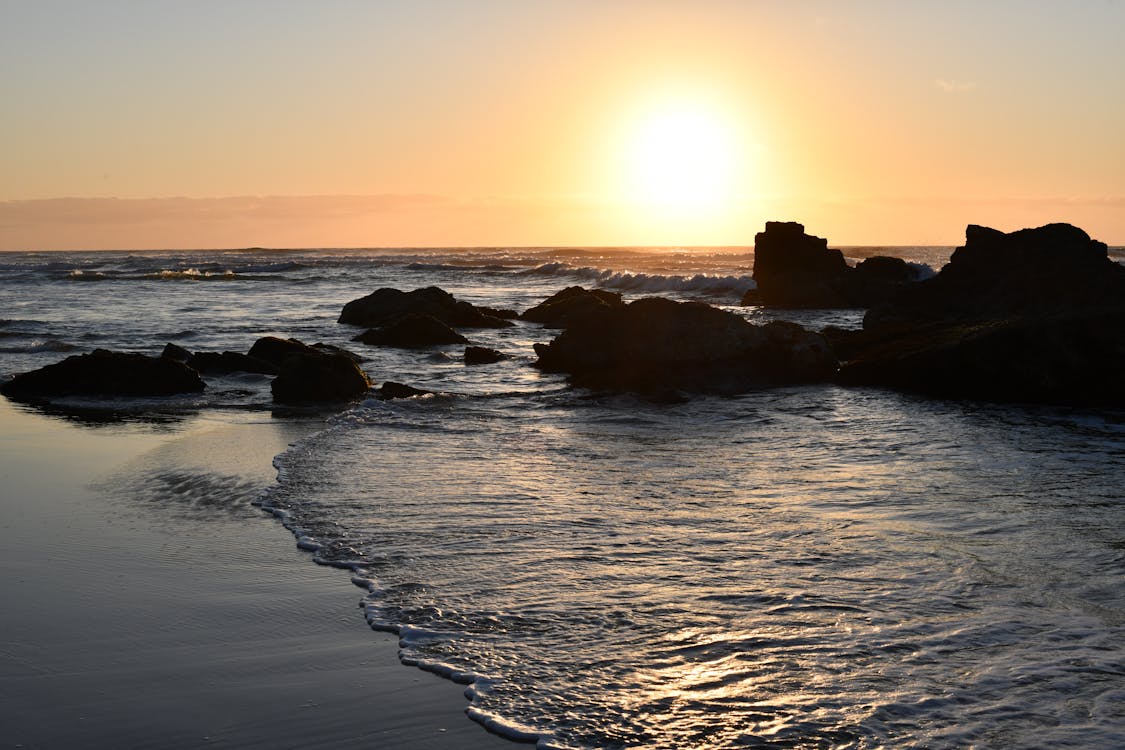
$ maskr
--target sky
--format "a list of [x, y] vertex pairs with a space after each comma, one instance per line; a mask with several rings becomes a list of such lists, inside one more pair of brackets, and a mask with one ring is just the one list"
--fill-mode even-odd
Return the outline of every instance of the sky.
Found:
[[970, 222], [1010, 230], [1066, 220], [1111, 245], [1125, 245], [1125, 0], [883, 2], [559, 0], [317, 0], [98, 0], [0, 0], [0, 250], [280, 247], [705, 246], [748, 246], [767, 220], [797, 220], [833, 245], [957, 245]]

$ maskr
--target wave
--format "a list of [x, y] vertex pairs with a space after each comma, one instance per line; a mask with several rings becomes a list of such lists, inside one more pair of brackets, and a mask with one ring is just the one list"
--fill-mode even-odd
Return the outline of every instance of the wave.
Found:
[[935, 277], [938, 272], [931, 265], [921, 262], [914, 262], [908, 261], [907, 265], [911, 272], [914, 281], [920, 281], [929, 279]]
[[729, 294], [742, 294], [757, 287], [752, 277], [748, 275], [722, 275], [710, 274], [676, 275], [623, 271], [590, 267], [575, 267], [563, 262], [551, 262], [523, 272], [527, 274], [555, 276], [568, 276], [592, 282], [602, 287], [626, 291], [659, 292], [671, 291], [712, 295]]
[[68, 272], [67, 277], [72, 280], [79, 281], [97, 281], [104, 280], [111, 278], [102, 272], [94, 271], [86, 271], [79, 269], [73, 269]]
[[[35, 353], [58, 352], [66, 352], [75, 351], [81, 347], [59, 340], [52, 339], [44, 340], [39, 339], [15, 346], [8, 346], [0, 347], [0, 353]], [[16, 334], [10, 334], [14, 337]]]
[[245, 281], [302, 281], [282, 275], [271, 275], [246, 271], [238, 272], [232, 269], [227, 269], [212, 271], [192, 267], [184, 269], [163, 269], [139, 273], [108, 272], [73, 269], [68, 271], [65, 278], [71, 281], [91, 282], [96, 281], [135, 281], [142, 280], [175, 281], [179, 280], [196, 281], [228, 281], [232, 280]]
[[194, 280], [219, 278], [220, 279], [233, 279], [239, 277], [233, 270], [227, 269], [220, 271], [201, 271], [196, 268], [186, 268], [188, 269], [172, 270], [165, 269], [154, 273], [145, 274], [143, 278], [176, 279], [190, 279]]

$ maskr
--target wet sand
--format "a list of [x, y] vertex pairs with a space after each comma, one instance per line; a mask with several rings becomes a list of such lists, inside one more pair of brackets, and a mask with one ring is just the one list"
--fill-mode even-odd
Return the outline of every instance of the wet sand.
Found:
[[208, 416], [168, 425], [140, 424], [80, 425], [0, 400], [0, 593], [5, 608], [0, 624], [0, 731], [3, 747], [225, 747], [516, 748], [467, 719], [462, 687], [398, 663], [396, 637], [369, 630], [357, 605], [362, 595], [342, 571], [316, 566], [277, 521], [248, 504], [274, 477], [271, 458], [318, 423], [272, 419], [268, 414]]

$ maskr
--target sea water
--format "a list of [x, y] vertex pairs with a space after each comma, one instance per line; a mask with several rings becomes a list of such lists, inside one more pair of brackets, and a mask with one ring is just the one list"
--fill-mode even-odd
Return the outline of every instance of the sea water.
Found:
[[[933, 400], [874, 389], [803, 385], [659, 406], [634, 397], [570, 389], [562, 376], [535, 371], [531, 345], [555, 334], [534, 324], [465, 332], [473, 342], [511, 355], [493, 366], [465, 366], [458, 346], [401, 351], [350, 342], [359, 329], [335, 323], [344, 303], [380, 287], [439, 286], [472, 303], [523, 310], [570, 284], [711, 302], [759, 322], [783, 316], [811, 327], [861, 325], [861, 311], [772, 311], [736, 304], [751, 284], [751, 249], [630, 249], [355, 250], [0, 254], [0, 378], [98, 347], [156, 354], [169, 340], [194, 351], [246, 350], [262, 334], [345, 345], [368, 359], [362, 364], [375, 381], [394, 380], [434, 391], [435, 395], [393, 402], [360, 401], [276, 458], [278, 482], [258, 501], [286, 523], [315, 560], [340, 567], [360, 588], [362, 613], [373, 627], [399, 633], [402, 661], [465, 683], [471, 717], [495, 731], [548, 748], [1121, 747], [1125, 738], [1125, 413]], [[205, 393], [150, 402], [110, 402], [116, 412], [175, 415], [208, 408], [270, 409], [267, 377], [233, 375], [211, 379]], [[852, 258], [883, 252], [940, 268], [951, 248], [854, 248]], [[76, 399], [71, 410], [97, 405]]]

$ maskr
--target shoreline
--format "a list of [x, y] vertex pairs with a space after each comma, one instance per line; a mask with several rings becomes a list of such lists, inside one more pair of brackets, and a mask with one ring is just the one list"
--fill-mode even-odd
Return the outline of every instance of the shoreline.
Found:
[[293, 441], [319, 427], [320, 421], [275, 419], [266, 414], [209, 413], [172, 424], [133, 423], [81, 426], [0, 399], [0, 529], [6, 541], [0, 554], [0, 589], [9, 610], [0, 642], [0, 699], [5, 708], [5, 747], [332, 747], [362, 743], [383, 748], [511, 748], [514, 744], [488, 732], [467, 717], [464, 687], [403, 665], [397, 657], [397, 637], [369, 629], [347, 572], [314, 564], [275, 518], [248, 503], [275, 478], [271, 459]]

